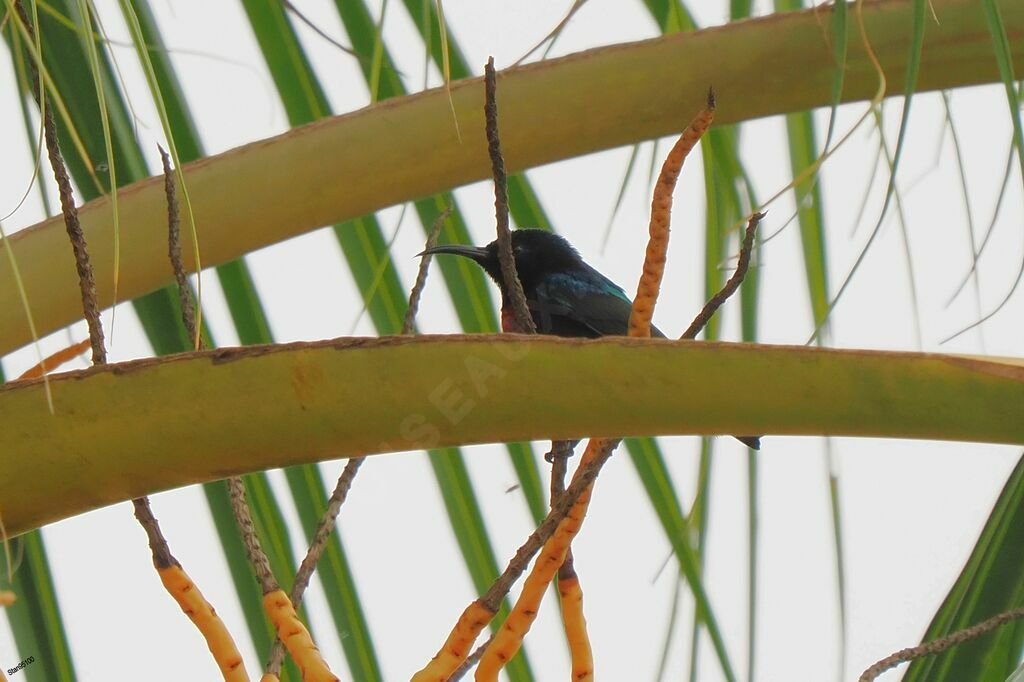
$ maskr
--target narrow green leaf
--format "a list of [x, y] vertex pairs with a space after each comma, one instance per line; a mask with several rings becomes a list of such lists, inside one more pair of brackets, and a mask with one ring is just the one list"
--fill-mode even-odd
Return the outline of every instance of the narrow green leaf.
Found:
[[664, 35], [683, 31], [697, 30], [697, 24], [691, 13], [680, 0], [644, 0], [645, 5], [655, 20], [659, 28]]
[[[62, 0], [54, 5], [54, 13], [43, 15], [40, 25], [48, 67], [81, 129], [82, 139], [92, 159], [107, 159], [101, 114], [96, 102], [93, 73], [88, 68], [87, 43], [95, 39], [90, 27], [83, 31], [83, 19], [72, 0]], [[218, 482], [203, 486], [246, 619], [258, 652], [265, 657], [272, 639], [272, 631], [262, 612], [260, 592], [237, 531], [224, 485]], [[112, 98], [106, 103], [114, 157], [111, 161], [124, 171], [118, 181], [126, 184], [149, 176], [141, 151], [136, 144], [128, 110], [116, 87], [112, 68], [104, 53], [98, 53], [96, 62], [105, 90]], [[176, 294], [168, 287], [138, 299], [133, 304], [155, 353], [165, 354], [191, 350], [193, 345], [180, 323], [180, 309]], [[295, 572], [285, 527], [278, 511], [265, 505], [253, 507], [257, 524], [265, 534], [265, 548], [276, 573]], [[93, 196], [86, 163], [78, 154], [67, 155], [68, 166], [86, 201]], [[247, 485], [253, 495], [265, 501], [271, 493], [264, 475], [248, 476]], [[289, 662], [283, 672], [291, 679], [299, 679], [298, 668]], [[183, 104], [177, 102], [168, 112], [178, 115], [178, 125]], [[198, 156], [198, 141], [191, 140], [190, 150]], [[56, 17], [62, 12], [71, 20], [70, 26]], [[174, 130], [186, 139], [194, 130]], [[169, 100], [180, 94], [180, 89], [167, 94]], [[141, 2], [135, 5], [146, 14]], [[167, 57], [163, 51], [155, 56]]]
[[[701, 439], [701, 449], [697, 474], [697, 490], [690, 516], [691, 524], [696, 527], [690, 533], [697, 555], [698, 562], [697, 569], [698, 575], [702, 578], [704, 573], [706, 554], [704, 550], [709, 519], [709, 509], [711, 488], [712, 450], [712, 439], [705, 437]], [[699, 648], [702, 626], [705, 616], [699, 608], [695, 609], [690, 646], [690, 657], [689, 678], [690, 682], [697, 682], [699, 678]], [[727, 678], [732, 677], [731, 671], [725, 670]], [[714, 635], [709, 629], [709, 633], [714, 641]]]
[[[725, 246], [732, 228], [746, 214], [737, 189], [745, 181], [746, 173], [738, 156], [737, 145], [738, 129], [731, 127], [714, 127], [701, 142], [704, 165], [706, 200], [705, 233], [705, 292], [708, 297], [719, 290], [723, 277], [720, 266], [725, 256]], [[684, 538], [694, 537], [702, 566], [703, 560], [702, 548], [708, 521], [706, 512], [711, 490], [707, 486], [710, 472], [713, 442], [705, 437], [702, 441], [697, 499], [690, 522], [697, 526], [695, 535], [685, 526], [674, 531]], [[647, 0], [646, 6], [664, 33], [697, 30], [696, 23], [687, 7], [676, 0]], [[748, 612], [748, 645], [751, 653], [748, 657], [748, 671], [754, 670], [753, 637], [755, 625], [755, 573], [752, 569], [750, 576]], [[698, 673], [698, 645], [705, 609], [695, 610], [690, 656], [690, 675], [693, 680]], [[743, 310], [745, 334], [756, 309], [756, 289], [745, 284]], [[727, 654], [718, 634], [708, 629], [720, 659], [724, 662]], [[716, 338], [721, 317], [716, 315], [705, 330], [706, 339]], [[755, 527], [751, 525], [750, 566], [756, 565]], [[753, 458], [750, 454], [748, 488], [756, 476]], [[734, 3], [730, 10], [735, 14], [750, 10], [741, 3]], [[750, 276], [756, 276], [756, 268], [751, 268]], [[754, 508], [750, 507], [750, 517], [754, 518]], [[652, 175], [656, 159], [652, 158]], [[753, 497], [747, 504], [754, 505]]]
[[678, 610], [681, 590], [684, 580], [678, 576], [675, 581], [675, 586], [673, 591], [672, 604], [669, 616], [669, 621], [666, 627], [666, 633], [661, 655], [659, 661], [658, 670], [654, 680], [657, 682], [661, 682], [664, 678], [668, 660], [672, 646], [672, 641], [678, 621]]
[[848, 8], [846, 3], [835, 3], [833, 10], [830, 28], [830, 39], [833, 44], [833, 55], [835, 63], [832, 86], [832, 96], [828, 129], [826, 135], [824, 149], [828, 149], [833, 138], [836, 120], [836, 112], [842, 96], [846, 72], [848, 39], [847, 20]]
[[[35, 176], [37, 180], [41, 167], [41, 153], [43, 145], [43, 135], [42, 126], [32, 119], [27, 97], [17, 97], [27, 140], [31, 141], [32, 156], [36, 159]], [[25, 51], [20, 48], [20, 34], [11, 28], [3, 34], [11, 49], [16, 81], [18, 85], [19, 92], [29, 92], [31, 87]], [[36, 182], [36, 187], [45, 215], [51, 217], [54, 213], [49, 196], [42, 182]]]
[[[451, 524], [475, 588], [482, 594], [499, 574], [499, 568], [461, 452], [453, 447], [441, 451], [431, 450], [429, 455]], [[383, 66], [375, 70], [372, 65], [361, 64], [367, 82], [381, 100], [406, 94], [389, 52], [379, 39], [379, 27], [375, 25], [365, 3], [350, 1], [336, 2], [337, 10], [356, 52], [374, 52]], [[464, 330], [472, 332], [497, 330], [489, 288], [478, 268], [460, 259], [438, 261]], [[414, 203], [423, 229], [429, 229], [437, 215], [450, 205], [453, 209], [442, 233], [444, 241], [470, 243], [468, 229], [453, 197], [448, 193]], [[539, 476], [530, 448], [525, 444], [508, 445], [509, 454], [532, 514], [543, 517], [543, 500]], [[398, 334], [401, 328], [407, 301], [403, 291], [392, 297], [397, 318], [385, 326], [377, 325], [381, 334]], [[507, 670], [512, 680], [533, 679], [524, 651], [509, 663]], [[358, 281], [379, 268], [374, 265], [350, 265]], [[377, 230], [383, 252], [381, 257], [391, 259]], [[359, 286], [365, 295], [373, 282], [367, 281]], [[343, 240], [350, 238], [338, 229], [339, 238]], [[499, 628], [501, 620], [494, 620], [492, 628]], [[507, 603], [502, 603], [501, 613], [507, 613]], [[373, 302], [367, 301], [372, 316]], [[449, 40], [447, 47], [452, 52], [453, 46]]]
[[44, 682], [50, 680], [77, 680], [69, 645], [64, 629], [57, 597], [49, 567], [41, 531], [37, 530], [11, 541], [11, 546], [22, 559], [13, 576], [13, 581], [8, 584], [5, 570], [0, 578], [0, 588], [13, 590], [18, 600], [5, 610], [18, 649], [7, 658], [16, 661], [33, 655], [36, 663], [24, 669], [26, 679], [32, 682]]
[[632, 177], [641, 146], [640, 144], [635, 144], [632, 148], [630, 154], [612, 209], [601, 241], [601, 253], [604, 254], [610, 237], [615, 218], [620, 208], [630, 181]]
[[[8, 572], [6, 562], [0, 563], [0, 589], [14, 591], [18, 601], [4, 609], [18, 650], [8, 658], [14, 660], [34, 656], [37, 664], [23, 669], [28, 682], [42, 682], [55, 679], [72, 682], [77, 679], [49, 566], [42, 531], [35, 530], [11, 541], [12, 559], [16, 563], [11, 582], [7, 582]], [[4, 381], [3, 371], [0, 367], [0, 384]]]
[[[243, 0], [243, 4], [292, 124], [300, 125], [331, 114], [327, 99], [280, 4], [261, 0]], [[392, 262], [383, 233], [375, 217], [369, 215], [335, 226], [335, 232], [350, 270], [362, 295], [371, 319], [380, 335], [400, 334], [406, 307], [406, 295]], [[447, 506], [450, 521], [464, 551], [463, 556], [476, 585], [480, 575], [498, 576], [498, 568], [468, 476], [444, 476], [436, 461], [440, 458], [452, 460], [445, 465], [455, 469], [464, 468], [460, 452], [453, 448], [443, 452], [430, 452], [439, 485], [446, 500], [456, 500]], [[371, 63], [360, 62], [373, 96], [383, 99], [404, 93], [388, 52], [380, 39], [380, 29], [362, 3], [346, 2], [341, 16], [356, 52], [375, 55]], [[417, 201], [417, 211], [423, 224], [429, 226], [441, 211], [436, 200]], [[485, 316], [483, 303], [489, 307], [489, 294], [481, 280], [482, 290], [486, 297], [477, 295], [472, 306], [479, 316]], [[509, 669], [521, 679], [529, 679], [524, 657], [519, 657]], [[525, 459], [521, 450], [511, 452], [513, 458]], [[461, 219], [454, 213], [448, 225]]]
[[[1024, 505], [1024, 457], [1022, 456], [1008, 478], [962, 571], [938, 610], [921, 641], [927, 642], [975, 624], [1003, 612], [1024, 605]], [[963, 643], [941, 654], [917, 659], [909, 665], [902, 682], [951, 682], [965, 680], [984, 682], [1001, 682], [1011, 675], [1021, 659], [1024, 628], [1018, 623], [1009, 624], [975, 640]]]
[[[918, 77], [920, 70], [927, 7], [925, 0], [914, 0], [911, 10], [911, 37], [907, 55], [904, 82], [905, 90], [901, 120], [895, 150], [893, 154], [890, 176], [884, 201], [874, 228], [866, 243], [833, 298], [827, 302], [822, 313], [815, 308], [815, 330], [808, 342], [816, 340], [827, 321], [827, 317], [838, 303], [865, 258], [867, 253], [880, 231], [895, 191], [896, 175], [905, 140], [913, 96], [916, 90]], [[795, 0], [777, 0], [777, 6], [781, 3], [790, 3]]]
[[[824, 323], [828, 310], [828, 286], [823, 209], [821, 188], [812, 177], [795, 186], [798, 224], [800, 229], [804, 258], [804, 263], [813, 321], [816, 326]], [[818, 155], [815, 130], [812, 115], [807, 112], [786, 115], [791, 171], [796, 178], [803, 170], [816, 161]]]
[[[822, 190], [816, 173], [793, 187], [813, 324], [816, 330], [826, 326], [830, 300]], [[786, 115], [786, 123], [792, 178], [797, 178], [804, 170], [817, 162], [819, 155], [813, 113], [805, 111]], [[840, 637], [840, 661], [845, 660], [846, 601], [844, 571], [841, 563], [844, 555], [841, 531], [841, 512], [838, 479], [832, 472], [832, 461], [826, 452], [829, 474], [826, 484], [828, 488], [833, 528], [832, 537], [838, 586], [837, 594]], [[831, 22], [833, 53], [836, 63], [832, 80], [832, 104], [825, 148], [830, 144], [834, 130], [836, 108], [842, 96], [846, 70], [847, 27], [846, 22], [847, 9], [844, 4], [840, 11], [835, 12]], [[790, 11], [804, 8], [802, 0], [774, 0], [775, 11]]]
[[[975, 311], [978, 318], [982, 316], [982, 308], [979, 277], [977, 269], [974, 265], [980, 251], [976, 241], [976, 226], [968, 187], [966, 166], [958, 132], [952, 113], [951, 97], [949, 91], [942, 91], [943, 108], [946, 126], [949, 130], [955, 155], [962, 200], [964, 206], [966, 220], [965, 229], [967, 233], [970, 258], [973, 265], [964, 281], [973, 281]], [[979, 328], [978, 339], [984, 351], [984, 335]], [[958, 290], [950, 300], [956, 297]]]
[[[704, 280], [705, 300], [719, 291], [723, 280], [720, 264], [724, 261], [729, 228], [737, 216], [738, 203], [735, 199], [736, 187], [731, 177], [724, 177], [725, 168], [721, 168], [713, 162], [714, 153], [711, 139], [712, 135], [720, 138], [727, 134], [723, 129], [711, 130], [701, 143], [706, 198]], [[703, 576], [706, 554], [704, 550], [708, 527], [711, 490], [711, 474], [714, 452], [714, 444], [711, 438], [701, 438], [701, 449], [697, 475], [697, 492], [690, 516], [692, 539], [698, 558], [698, 573]], [[690, 681], [695, 682], [699, 679], [699, 646], [704, 614], [695, 609], [690, 648]], [[721, 319], [720, 315], [715, 314], [704, 329], [705, 340], [717, 340]], [[713, 641], [715, 634], [709, 631]]]
[[[908, 289], [910, 296], [914, 328], [915, 345], [919, 350], [922, 346], [922, 337], [916, 280], [914, 273], [906, 214], [903, 208], [902, 194], [897, 185], [893, 185], [891, 191], [895, 202], [897, 223], [899, 227], [908, 280]], [[879, 137], [880, 148], [891, 174], [895, 173], [894, 158], [890, 152], [885, 133], [881, 111], [876, 109], [873, 113]]]
[[[984, 0], [982, 4], [987, 25], [992, 41], [992, 47], [1006, 93], [1010, 116], [1013, 128], [1013, 145], [1017, 152], [1018, 161], [1024, 179], [1024, 129], [1021, 122], [1021, 101], [1014, 72], [1013, 57], [1008, 40], [1006, 29], [999, 6], [992, 0]], [[992, 311], [988, 312], [974, 323], [946, 340], [950, 340], [989, 319], [1001, 310], [1014, 294], [1024, 277], [1024, 258], [1021, 263], [1010, 289]]]
[[[759, 508], [758, 465], [757, 454], [753, 449], [747, 448], [747, 506], [748, 528], [748, 582], [747, 605], [748, 609], [747, 636], [748, 659], [747, 680], [751, 682], [755, 679], [756, 663], [757, 600], [758, 590]], [[741, 311], [741, 337], [744, 342], [755, 342], [758, 338], [758, 306], [761, 274], [758, 255], [760, 251], [761, 236], [756, 234], [750, 265], [739, 290]], [[747, 188], [747, 202], [744, 212], [751, 207], [759, 205], [750, 183], [745, 183]]]
[[[441, 66], [446, 58], [452, 79], [471, 77], [472, 71], [450, 31], [446, 31], [447, 39], [447, 55], [443, 54], [440, 23], [433, 3], [427, 0], [417, 9], [415, 0], [404, 0], [405, 7], [417, 28], [434, 63]], [[532, 517], [538, 525], [547, 513], [544, 497], [544, 489], [532, 450], [528, 444], [514, 443], [507, 445], [512, 463], [516, 472]], [[537, 227], [549, 230], [553, 227], [528, 179], [524, 173], [515, 173], [508, 177], [509, 206], [511, 218], [520, 227]], [[497, 331], [497, 321], [477, 329], [480, 331]], [[448, 286], [453, 298], [458, 295]], [[359, 26], [355, 23], [352, 30], [358, 30]], [[461, 221], [461, 215], [455, 215], [455, 219]], [[475, 279], [472, 286], [478, 286]], [[463, 326], [466, 331], [472, 330]]]

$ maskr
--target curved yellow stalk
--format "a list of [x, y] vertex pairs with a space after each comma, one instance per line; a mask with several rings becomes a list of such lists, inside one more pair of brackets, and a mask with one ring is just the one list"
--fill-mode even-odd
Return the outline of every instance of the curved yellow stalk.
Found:
[[[242, 473], [326, 459], [474, 443], [594, 436], [751, 433], [922, 438], [1024, 444], [1024, 361], [942, 355], [623, 338], [591, 340], [478, 335], [359, 339], [225, 349], [130, 362], [51, 375], [56, 417], [47, 412], [41, 379], [0, 385], [0, 512], [11, 537], [51, 521], [161, 490]], [[552, 385], [574, 386], [574, 391], [549, 391]], [[366, 400], [370, 386], [376, 399]]]
[[[509, 172], [679, 131], [678, 113], [698, 110], [707, 84], [714, 83], [725, 106], [717, 111], [717, 122], [726, 123], [830, 104], [833, 69], [831, 50], [819, 27], [828, 8], [769, 16], [702, 31], [601, 48], [503, 72], [502, 142]], [[452, 127], [448, 98], [443, 88], [385, 102], [189, 164], [183, 168], [206, 266], [220, 264], [255, 249], [324, 225], [364, 215], [381, 208], [490, 176], [485, 149], [459, 143]], [[999, 80], [984, 19], [974, 0], [933, 0], [939, 21], [925, 36], [917, 89], [924, 91]], [[119, 220], [134, 227], [121, 236], [121, 296], [131, 299], [172, 281], [165, 259], [165, 204], [160, 179], [150, 179], [121, 189]], [[28, 290], [36, 293], [32, 302], [43, 336], [79, 318], [73, 267], [58, 223], [49, 221], [14, 236]], [[889, 79], [889, 92], [900, 92], [909, 46], [912, 3], [907, 0], [863, 3], [863, 30]], [[83, 205], [80, 214], [93, 257], [100, 302], [109, 306], [112, 294], [112, 228], [108, 200], [102, 199]], [[878, 76], [861, 42], [852, 41], [844, 92], [846, 102], [876, 96]], [[452, 101], [462, 125], [482, 129], [482, 84], [479, 78], [451, 84]], [[26, 344], [31, 337], [15, 306], [0, 305], [0, 354]], [[1015, 57], [1024, 61], [1024, 2], [1005, 0], [999, 3]], [[0, 303], [17, 300], [6, 259], [0, 257]], [[408, 164], [409, 157], [430, 158], [430, 164]], [[755, 63], [773, 63], [771, 71], [751, 68]]]

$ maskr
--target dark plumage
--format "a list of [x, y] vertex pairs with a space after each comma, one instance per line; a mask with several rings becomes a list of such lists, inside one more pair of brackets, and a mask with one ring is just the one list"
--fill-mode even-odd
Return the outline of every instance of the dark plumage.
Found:
[[[596, 338], [603, 336], [627, 336], [632, 302], [623, 289], [583, 261], [576, 249], [561, 236], [541, 229], [520, 229], [511, 233], [516, 268], [538, 333], [566, 337]], [[420, 254], [454, 254], [469, 258], [481, 266], [500, 288], [502, 297], [502, 327], [505, 332], [522, 332], [515, 322], [508, 293], [503, 282], [498, 255], [498, 244], [496, 240], [486, 246], [444, 245], [435, 247]], [[737, 437], [748, 446], [759, 449], [759, 440], [755, 437]], [[658, 329], [652, 327], [652, 336], [665, 337]]]

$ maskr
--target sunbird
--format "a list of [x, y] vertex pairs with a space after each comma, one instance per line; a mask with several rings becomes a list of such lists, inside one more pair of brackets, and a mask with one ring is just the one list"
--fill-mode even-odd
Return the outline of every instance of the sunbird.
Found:
[[[538, 333], [564, 337], [596, 338], [604, 336], [627, 336], [632, 301], [623, 289], [585, 262], [574, 247], [563, 237], [542, 229], [527, 228], [513, 231], [511, 235], [512, 247], [517, 272]], [[514, 318], [510, 297], [502, 276], [498, 254], [498, 244], [496, 240], [483, 247], [451, 244], [436, 246], [418, 255], [452, 254], [469, 258], [483, 268], [501, 291], [501, 318], [503, 332], [524, 333]], [[735, 437], [752, 449], [760, 449], [759, 437]], [[652, 326], [652, 336], [666, 338], [661, 331]]]

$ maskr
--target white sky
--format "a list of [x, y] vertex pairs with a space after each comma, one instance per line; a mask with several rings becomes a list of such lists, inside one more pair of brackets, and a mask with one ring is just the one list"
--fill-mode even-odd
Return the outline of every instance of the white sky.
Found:
[[[842, 503], [849, 608], [844, 679], [855, 678], [870, 662], [916, 642], [963, 564], [1020, 449], [987, 445], [836, 438], [832, 444]], [[364, 466], [339, 521], [387, 680], [406, 678], [432, 655], [463, 607], [474, 597], [425, 455], [376, 456]], [[216, 679], [217, 673], [194, 628], [160, 588], [143, 534], [125, 503], [51, 525], [44, 532], [80, 680], [147, 680]], [[759, 455], [760, 533], [757, 680], [839, 679], [840, 636], [827, 483], [828, 467], [823, 439], [767, 437]], [[586, 526], [574, 547], [599, 674], [609, 680], [654, 679], [676, 582], [670, 569], [655, 578], [670, 549], [627, 456], [620, 453], [603, 472]], [[919, 300], [923, 350], [1021, 356], [1022, 294], [980, 329], [941, 347], [938, 342], [978, 316], [970, 289], [947, 308], [946, 301], [970, 263], [964, 202], [939, 94], [916, 96], [900, 179]], [[210, 154], [281, 132], [287, 123], [238, 3], [157, 3], [153, 4]], [[595, 266], [629, 289], [641, 268], [647, 221], [647, 144], [604, 253], [599, 249], [630, 150], [617, 149], [536, 169], [528, 173], [554, 223]], [[248, 256], [278, 341], [349, 335], [361, 304], [330, 229], [322, 229]], [[706, 582], [737, 671], [746, 669], [746, 452], [728, 438], [716, 441]], [[917, 350], [900, 227], [893, 212], [833, 318], [832, 346]], [[153, 505], [174, 551], [240, 641], [250, 675], [260, 671], [199, 487], [154, 495]], [[449, 0], [444, 6], [459, 44], [478, 71], [491, 53], [500, 69], [516, 60], [556, 24], [571, 2]], [[876, 220], [884, 187], [881, 171], [860, 228], [851, 235], [875, 154], [877, 136], [866, 126], [827, 164], [823, 182], [832, 291], [836, 291]], [[978, 239], [989, 221], [1002, 176], [1010, 130], [1002, 87], [969, 88], [952, 95]], [[669, 268], [656, 320], [664, 330], [683, 329], [702, 302], [703, 194], [699, 157], [687, 165], [677, 190]], [[812, 327], [795, 223], [762, 251], [761, 340], [773, 343], [804, 343]], [[531, 530], [520, 493], [505, 493], [516, 480], [501, 445], [464, 449], [501, 566]], [[570, 24], [552, 55], [656, 35], [656, 28], [637, 2], [590, 1]], [[1007, 292], [1021, 257], [1022, 197], [1017, 168], [981, 270], [981, 309], [991, 309]], [[774, 117], [743, 126], [743, 157], [763, 198], [790, 180], [783, 121]], [[299, 25], [300, 34], [338, 113], [366, 105], [368, 93], [351, 60]], [[5, 162], [0, 214], [10, 210], [23, 192], [32, 168], [15, 100], [0, 101]], [[549, 601], [525, 645], [539, 681], [569, 677], [556, 611]], [[391, 2], [385, 35], [413, 89], [419, 88], [423, 54], [402, 3]], [[692, 503], [699, 449], [697, 437], [662, 438], [663, 450], [686, 506]], [[478, 244], [493, 238], [491, 183], [478, 183], [455, 192]], [[129, 50], [116, 51], [141, 123], [144, 145], [154, 150], [161, 129]], [[349, 676], [316, 580], [307, 598], [320, 648], [343, 680]], [[455, 332], [458, 326], [438, 277], [428, 285], [418, 322], [424, 332]], [[120, 306], [112, 361], [151, 353], [129, 306]], [[423, 236], [410, 210], [393, 249], [403, 281], [411, 284]], [[666, 677], [678, 680], [688, 669], [692, 600], [684, 595]], [[236, 343], [215, 276], [204, 274], [204, 304], [220, 344]], [[330, 1], [295, 2], [332, 35], [345, 38]], [[17, 651], [5, 621], [0, 618], [0, 666], [7, 669], [34, 652]], [[6, 225], [11, 230], [39, 221], [42, 209], [34, 194]], [[727, 2], [692, 2], [703, 25], [722, 23]], [[111, 38], [127, 36], [114, 2], [98, 3]], [[9, 377], [35, 363], [35, 351], [26, 348], [2, 359]], [[772, 206], [763, 230], [777, 230], [793, 210], [788, 197]], [[271, 472], [296, 538], [301, 537], [280, 472]], [[708, 642], [704, 642], [700, 680], [721, 678]], [[738, 337], [738, 304], [725, 308], [724, 338]], [[858, 103], [840, 110], [839, 131], [847, 129], [864, 110]], [[5, 51], [0, 56], [0, 90], [12, 93], [11, 71]], [[900, 102], [887, 104], [887, 137], [894, 142]], [[400, 211], [396, 206], [378, 214], [386, 234], [393, 232]], [[43, 340], [44, 353], [68, 345], [66, 332]], [[336, 461], [320, 465], [331, 486], [344, 463]], [[374, 334], [365, 318], [354, 333]], [[816, 112], [822, 137], [828, 112]], [[81, 322], [71, 336], [85, 338]]]

